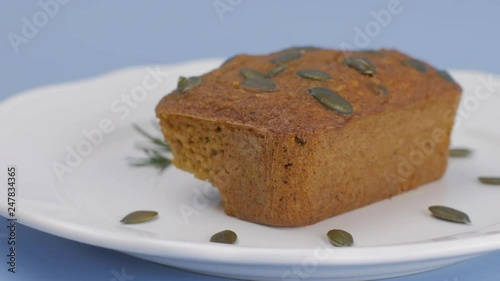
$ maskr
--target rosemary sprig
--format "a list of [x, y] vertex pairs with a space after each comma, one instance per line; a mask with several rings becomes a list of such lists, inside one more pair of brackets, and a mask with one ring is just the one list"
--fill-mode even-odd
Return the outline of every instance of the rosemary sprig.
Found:
[[171, 155], [170, 157], [171, 150], [170, 146], [161, 139], [150, 134], [136, 124], [133, 124], [134, 129], [143, 136], [149, 140], [149, 145], [145, 146], [143, 145], [139, 145], [136, 147], [145, 153], [145, 157], [137, 158], [128, 158], [130, 166], [139, 167], [153, 167], [158, 169], [161, 171], [165, 170], [171, 163]]
[[165, 150], [170, 151], [171, 151], [170, 146], [161, 139], [159, 138], [154, 137], [141, 128], [136, 124], [133, 124], [134, 129], [140, 133], [142, 135], [149, 139], [153, 144], [157, 145]]

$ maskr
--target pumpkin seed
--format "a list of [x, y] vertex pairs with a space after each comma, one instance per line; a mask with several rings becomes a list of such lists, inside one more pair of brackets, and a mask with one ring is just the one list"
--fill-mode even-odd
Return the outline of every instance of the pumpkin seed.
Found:
[[288, 52], [292, 51], [295, 52], [305, 53], [309, 51], [320, 50], [320, 48], [312, 46], [303, 46], [299, 47], [293, 47], [282, 50], [282, 52]]
[[243, 82], [242, 84], [243, 88], [245, 88], [251, 90], [256, 90], [267, 91], [271, 92], [272, 91], [276, 91], [276, 85], [271, 79], [265, 78], [246, 78]]
[[333, 229], [329, 231], [328, 230], [327, 236], [331, 244], [337, 247], [348, 247], [353, 245], [353, 238], [351, 234], [343, 230], [339, 229]]
[[429, 209], [433, 216], [439, 219], [457, 223], [469, 224], [471, 222], [468, 215], [458, 210], [451, 208], [443, 206], [430, 206]]
[[479, 177], [479, 181], [485, 184], [492, 185], [500, 185], [500, 177]]
[[237, 238], [237, 237], [236, 233], [230, 230], [223, 230], [223, 231], [216, 233], [210, 237], [210, 242], [218, 243], [233, 244], [236, 242]]
[[320, 81], [329, 80], [332, 78], [330, 74], [327, 73], [320, 70], [300, 70], [296, 72], [299, 76], [300, 76], [307, 79], [316, 80]]
[[139, 211], [136, 211], [129, 214], [124, 217], [120, 222], [124, 224], [135, 224], [144, 222], [149, 221], [157, 217], [158, 213], [159, 212], [153, 211], [148, 211], [143, 210]]
[[253, 78], [251, 79], [260, 78], [264, 78], [264, 75], [257, 71], [252, 69], [247, 68], [240, 70], [240, 74], [245, 78]]
[[450, 82], [455, 83], [455, 81], [452, 77], [447, 71], [443, 70], [438, 70], [437, 72], [439, 76], [445, 80], [446, 81]]
[[180, 76], [178, 79], [177, 85], [177, 89], [178, 91], [182, 88], [186, 86], [188, 82], [188, 78], [184, 77], [185, 76]]
[[370, 76], [376, 73], [376, 68], [371, 62], [371, 61], [365, 58], [351, 57], [346, 57], [348, 58], [344, 58], [344, 63], [348, 66], [356, 70], [360, 73], [366, 75], [370, 75]]
[[427, 66], [422, 62], [418, 60], [414, 59], [405, 59], [407, 60], [403, 60], [403, 64], [404, 64], [413, 68], [421, 72], [426, 73], [427, 73]]
[[449, 153], [450, 157], [465, 157], [469, 156], [472, 152], [471, 150], [464, 148], [453, 148], [455, 149], [450, 149]]
[[271, 62], [275, 64], [284, 64], [288, 62], [299, 58], [302, 56], [301, 52], [295, 51], [297, 52], [292, 52], [281, 55], [272, 59]]
[[385, 56], [385, 55], [382, 51], [369, 49], [365, 49], [367, 50], [362, 50], [358, 52], [362, 54], [374, 55], [381, 56]]
[[192, 76], [194, 77], [185, 78], [187, 77], [180, 76], [178, 80], [177, 89], [178, 92], [180, 93], [184, 93], [190, 90], [195, 87], [201, 83], [201, 81], [200, 77]]
[[308, 92], [318, 101], [324, 106], [331, 110], [343, 115], [351, 115], [353, 112], [353, 108], [351, 104], [346, 100], [336, 93], [326, 88], [322, 87], [316, 87], [314, 88], [308, 89]]
[[387, 96], [388, 94], [388, 89], [384, 86], [382, 85], [378, 85], [373, 88], [373, 89], [375, 93], [379, 96]]
[[272, 78], [276, 76], [288, 68], [289, 67], [285, 64], [281, 64], [269, 71], [265, 76], [267, 78]]

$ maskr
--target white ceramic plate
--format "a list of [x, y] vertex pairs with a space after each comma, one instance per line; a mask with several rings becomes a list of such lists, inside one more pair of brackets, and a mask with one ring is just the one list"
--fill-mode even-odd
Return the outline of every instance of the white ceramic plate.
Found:
[[[303, 228], [275, 228], [242, 221], [225, 215], [218, 195], [210, 185], [172, 167], [162, 174], [150, 168], [134, 168], [127, 165], [126, 156], [141, 156], [133, 144], [144, 139], [131, 128], [134, 122], [153, 131], [154, 107], [163, 95], [174, 88], [178, 75], [199, 75], [219, 65], [221, 60], [207, 60], [161, 68], [143, 67], [123, 70], [88, 80], [43, 88], [15, 96], [0, 104], [0, 124], [1, 184], [7, 183], [7, 166], [14, 165], [17, 169], [16, 217], [23, 224], [62, 237], [123, 252], [148, 260], [197, 272], [226, 277], [256, 280], [367, 280], [411, 274], [446, 266], [500, 248], [500, 216], [498, 212], [500, 188], [478, 184], [477, 177], [481, 175], [500, 175], [500, 125], [500, 97], [499, 76], [479, 72], [453, 71], [453, 75], [464, 88], [464, 96], [453, 138], [454, 145], [474, 148], [474, 155], [467, 159], [452, 159], [444, 179], [402, 195]], [[426, 208], [435, 204], [451, 206], [469, 214], [473, 223], [469, 225], [452, 224], [432, 218]], [[328, 243], [324, 234], [333, 227], [348, 230], [355, 238], [355, 248], [333, 248]], [[140, 209], [159, 210], [159, 218], [146, 224], [122, 225], [118, 222], [125, 214]], [[212, 234], [223, 229], [232, 229], [239, 234], [238, 245], [224, 245], [207, 242]], [[7, 189], [0, 190], [0, 214], [7, 216]], [[59, 165], [59, 179], [53, 165]], [[95, 133], [102, 126], [105, 132]]]

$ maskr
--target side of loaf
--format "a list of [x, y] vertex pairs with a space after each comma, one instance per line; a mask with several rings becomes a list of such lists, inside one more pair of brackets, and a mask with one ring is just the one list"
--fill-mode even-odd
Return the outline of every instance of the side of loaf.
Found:
[[[350, 52], [309, 48], [295, 48], [263, 56], [240, 55], [233, 58], [222, 66], [198, 78], [180, 79], [179, 88], [163, 98], [156, 110], [166, 141], [171, 145], [176, 167], [193, 173], [199, 179], [208, 180], [218, 188], [228, 214], [247, 221], [276, 226], [304, 226], [391, 197], [442, 177], [447, 165], [449, 138], [461, 92], [460, 87], [446, 74], [425, 63], [393, 50]], [[342, 100], [340, 106], [338, 98], [314, 96], [313, 89], [328, 89]]]

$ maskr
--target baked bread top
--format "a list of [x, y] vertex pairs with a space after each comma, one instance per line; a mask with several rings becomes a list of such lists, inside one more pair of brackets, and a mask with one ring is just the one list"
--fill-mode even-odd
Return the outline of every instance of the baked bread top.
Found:
[[[198, 83], [193, 83], [196, 79], [180, 80], [178, 89], [163, 98], [156, 109], [158, 117], [173, 114], [250, 126], [261, 131], [284, 134], [341, 128], [347, 123], [366, 116], [404, 107], [422, 100], [432, 100], [434, 96], [456, 93], [460, 88], [446, 72], [437, 70], [428, 64], [395, 50], [361, 51], [351, 52], [312, 48], [292, 48], [264, 56], [238, 55], [225, 62], [221, 67], [201, 76]], [[352, 112], [332, 110], [312, 96], [310, 88], [324, 87], [338, 94], [352, 106]], [[271, 71], [280, 72], [264, 82], [261, 77], [252, 79], [256, 74], [264, 76]], [[264, 83], [263, 90], [252, 87], [253, 83]], [[318, 80], [306, 78], [311, 75]], [[300, 70], [308, 70], [299, 74]]]

